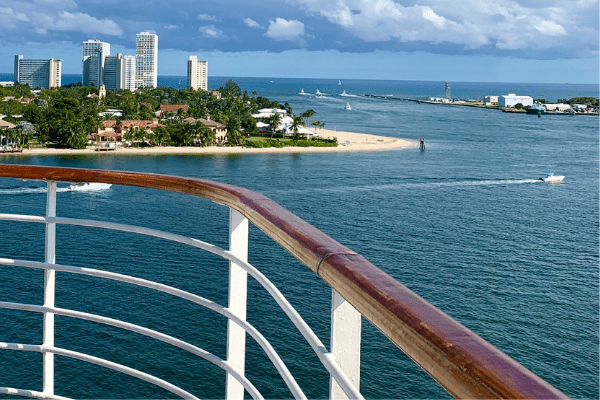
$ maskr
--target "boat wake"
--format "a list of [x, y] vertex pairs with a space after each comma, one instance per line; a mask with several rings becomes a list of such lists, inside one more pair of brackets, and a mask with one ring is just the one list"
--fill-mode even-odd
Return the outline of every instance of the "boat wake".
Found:
[[[113, 185], [102, 183], [85, 183], [87, 184], [75, 185], [71, 185], [68, 187], [58, 187], [56, 192], [94, 192], [108, 190]], [[0, 195], [11, 195], [30, 194], [47, 193], [47, 187], [30, 187], [27, 188], [0, 189]]]
[[[403, 189], [414, 189], [423, 188], [421, 189], [440, 187], [461, 187], [474, 186], [513, 185], [524, 184], [543, 183], [543, 181], [536, 179], [512, 179], [508, 180], [477, 180], [455, 181], [423, 182], [411, 182], [377, 185], [355, 186], [334, 187], [324, 188], [314, 188], [309, 190], [312, 192], [330, 193], [345, 192], [362, 192], [383, 191]], [[285, 190], [286, 193], [303, 192], [307, 190]]]

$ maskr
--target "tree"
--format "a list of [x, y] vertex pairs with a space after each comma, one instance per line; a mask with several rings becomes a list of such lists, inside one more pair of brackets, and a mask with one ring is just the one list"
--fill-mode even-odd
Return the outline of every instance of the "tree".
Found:
[[514, 108], [520, 110], [524, 108], [522, 107], [524, 107], [522, 103], [519, 103], [515, 104]]
[[301, 114], [301, 117], [305, 120], [304, 124], [307, 125], [309, 124], [305, 121], [310, 121], [310, 119], [315, 113], [316, 112], [312, 109], [308, 109]]
[[292, 126], [291, 126], [294, 133], [293, 134], [292, 139], [295, 143], [296, 142], [300, 139], [299, 128], [303, 122], [302, 118], [298, 116], [294, 116], [293, 119]]
[[311, 125], [315, 126], [315, 133], [318, 126], [320, 128], [324, 125], [321, 122], [316, 120], [311, 123]]
[[229, 79], [226, 83], [224, 87], [220, 89], [221, 94], [225, 97], [241, 97], [242, 93], [240, 88], [239, 87], [236, 82], [231, 79]]
[[270, 140], [271, 139], [272, 139], [274, 134], [276, 133], [279, 127], [279, 125], [281, 121], [281, 116], [279, 113], [275, 113], [268, 118], [268, 119], [272, 126], [272, 132]]
[[241, 141], [240, 125], [239, 121], [235, 115], [229, 115], [226, 122], [227, 136], [227, 142], [232, 145], [239, 145]]
[[241, 123], [241, 127], [244, 129], [244, 133], [248, 136], [254, 136], [258, 135], [259, 132], [256, 124], [256, 120], [252, 117], [248, 116], [243, 119]]

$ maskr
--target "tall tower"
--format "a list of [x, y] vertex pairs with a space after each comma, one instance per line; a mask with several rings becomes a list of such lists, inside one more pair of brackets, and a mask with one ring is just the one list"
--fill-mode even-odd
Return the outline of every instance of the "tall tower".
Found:
[[445, 98], [449, 100], [451, 100], [451, 86], [450, 82], [445, 82]]
[[87, 86], [100, 87], [103, 81], [105, 62], [106, 57], [110, 55], [110, 43], [101, 42], [100, 40], [91, 39], [83, 42], [83, 63], [82, 82], [83, 86]]
[[136, 35], [136, 87], [146, 87], [157, 88], [157, 83], [158, 50], [158, 35], [147, 32], [142, 32]]
[[206, 91], [207, 89], [208, 61], [198, 61], [197, 56], [190, 56], [188, 61], [187, 68], [187, 90], [197, 90], [198, 88], [202, 89]]
[[61, 87], [62, 60], [52, 59], [26, 59], [21, 55], [16, 55], [14, 67], [14, 81], [23, 84], [27, 84], [33, 89], [39, 88], [46, 89]]

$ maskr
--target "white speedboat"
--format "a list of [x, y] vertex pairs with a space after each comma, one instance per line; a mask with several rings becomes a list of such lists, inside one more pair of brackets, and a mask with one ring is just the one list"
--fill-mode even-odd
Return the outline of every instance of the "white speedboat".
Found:
[[555, 175], [552, 173], [548, 173], [545, 178], [540, 178], [538, 179], [542, 180], [547, 183], [556, 182], [561, 182], [564, 180], [565, 176], [561, 175]]
[[317, 89], [316, 91], [316, 95], [318, 96], [322, 96], [324, 94], [322, 93]]
[[346, 110], [350, 110], [352, 109], [349, 103], [348, 102], [344, 108]]
[[300, 93], [298, 94], [302, 95], [306, 95], [307, 93], [304, 92], [303, 88], [302, 88]]
[[344, 89], [343, 91], [340, 95], [340, 96], [344, 96], [344, 97], [348, 96], [346, 92], [345, 91]]
[[105, 190], [109, 189], [112, 185], [112, 184], [92, 182], [91, 183], [73, 184], [69, 186], [68, 190], [73, 191], [96, 191]]

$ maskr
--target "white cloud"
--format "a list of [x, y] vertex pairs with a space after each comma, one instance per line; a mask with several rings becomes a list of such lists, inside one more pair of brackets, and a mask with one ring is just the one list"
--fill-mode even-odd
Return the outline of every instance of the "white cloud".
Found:
[[66, 11], [63, 11], [56, 16], [49, 18], [41, 18], [37, 20], [42, 22], [39, 27], [46, 30], [67, 31], [77, 31], [89, 34], [95, 33], [109, 35], [120, 36], [124, 33], [121, 27], [113, 21], [109, 19], [99, 20], [86, 14], [78, 12], [71, 13]]
[[[463, 46], [467, 49], [475, 49], [491, 45], [499, 49], [542, 49], [565, 45], [581, 37], [584, 29], [580, 27], [582, 18], [590, 13], [598, 14], [598, 2], [590, 0], [567, 2], [559, 0], [547, 0], [542, 3], [518, 0], [462, 0], [458, 2], [450, 2], [442, 0], [420, 0], [404, 1], [382, 0], [287, 0], [291, 3], [298, 5], [310, 14], [320, 16], [366, 42], [383, 42], [390, 41], [409, 42], [416, 41], [434, 43], [451, 43]], [[598, 37], [597, 26], [592, 28]]]
[[180, 26], [171, 24], [169, 25], [163, 26], [163, 28], [168, 30], [172, 30], [180, 28]]
[[0, 20], [2, 23], [0, 26], [0, 31], [2, 28], [10, 30], [16, 29], [17, 25], [16, 22], [19, 21], [24, 22], [28, 22], [29, 18], [25, 14], [17, 12], [15, 13], [12, 8], [6, 7], [0, 7]]
[[205, 37], [216, 38], [224, 37], [224, 35], [222, 31], [218, 29], [213, 25], [209, 25], [211, 26], [203, 26], [199, 28], [199, 32]]
[[262, 29], [263, 27], [257, 22], [250, 18], [246, 18], [242, 21], [249, 27], [254, 28], [258, 28]]
[[292, 20], [288, 21], [284, 19], [278, 18], [274, 21], [269, 21], [269, 26], [268, 30], [264, 35], [274, 40], [279, 41], [303, 41], [302, 36], [304, 36], [304, 24], [297, 20]]
[[218, 21], [217, 17], [205, 14], [198, 14], [197, 17], [198, 20], [205, 21], [213, 21], [217, 22]]

